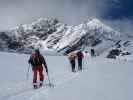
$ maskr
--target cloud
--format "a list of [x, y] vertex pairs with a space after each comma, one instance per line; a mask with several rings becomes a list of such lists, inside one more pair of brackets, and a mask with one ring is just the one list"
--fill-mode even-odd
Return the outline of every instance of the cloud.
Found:
[[122, 35], [129, 35], [133, 36], [133, 32], [132, 34], [133, 28], [133, 19], [121, 18], [123, 19], [109, 20], [104, 20], [106, 24], [110, 26], [114, 29], [120, 32], [121, 32]]
[[8, 29], [9, 27], [13, 27], [17, 25], [22, 24], [30, 23], [35, 20], [41, 17], [56, 17], [63, 22], [67, 24], [78, 24], [87, 19], [90, 17], [100, 17], [102, 12], [103, 12], [104, 2], [100, 2], [104, 0], [2, 0], [4, 1], [0, 1], [0, 12], [3, 12], [0, 17], [1, 24], [0, 25], [0, 29]]
[[131, 0], [107, 0], [109, 5], [106, 6], [107, 9], [102, 16], [104, 19], [104, 20], [107, 24], [108, 25], [115, 29], [116, 30], [120, 31], [122, 33], [120, 34], [128, 35], [128, 34], [132, 35], [133, 18], [133, 1]]
[[[129, 0], [83, 0], [1, 0], [0, 3], [0, 13], [1, 11], [0, 20], [0, 30], [7, 29], [14, 27], [21, 24], [26, 24], [31, 23], [39, 18], [51, 17], [55, 17], [57, 18], [64, 23], [69, 24], [74, 24], [76, 25], [80, 23], [89, 18], [93, 18], [93, 17], [106, 20], [107, 24], [114, 28], [123, 33], [130, 33], [131, 35], [132, 24], [133, 20], [132, 22], [132, 5], [131, 5], [133, 1]], [[130, 15], [130, 19], [125, 17], [129, 17]]]

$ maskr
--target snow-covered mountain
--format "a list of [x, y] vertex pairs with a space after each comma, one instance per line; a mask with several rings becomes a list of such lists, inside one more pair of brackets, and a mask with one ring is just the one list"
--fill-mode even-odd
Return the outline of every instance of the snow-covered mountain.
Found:
[[56, 31], [56, 28], [55, 27], [58, 22], [56, 19], [52, 19], [48, 18], [49, 19], [40, 19], [37, 21], [31, 24], [25, 25], [21, 25], [12, 29], [8, 30], [9, 31], [0, 32], [0, 49], [6, 51], [11, 51], [23, 53], [30, 53], [35, 46], [35, 45], [39, 45], [40, 40], [41, 41], [44, 41], [49, 35]]
[[[43, 48], [41, 49], [48, 50], [52, 50], [64, 53], [67, 53], [71, 51], [71, 50], [82, 49], [80, 50], [85, 50], [91, 47], [92, 47], [96, 48], [100, 46], [101, 49], [98, 52], [99, 54], [104, 51], [102, 50], [107, 50], [110, 46], [114, 44], [120, 40], [119, 38], [121, 37], [120, 33], [107, 26], [97, 19], [89, 19], [78, 25], [69, 26], [60, 22], [55, 18], [47, 18], [43, 19], [40, 19], [35, 22], [31, 23], [33, 24], [21, 25], [19, 26], [9, 30], [8, 31], [0, 32], [0, 50], [5, 51], [9, 51], [23, 53], [30, 53], [36, 47]], [[107, 44], [104, 48], [101, 48], [100, 44], [104, 45]]]

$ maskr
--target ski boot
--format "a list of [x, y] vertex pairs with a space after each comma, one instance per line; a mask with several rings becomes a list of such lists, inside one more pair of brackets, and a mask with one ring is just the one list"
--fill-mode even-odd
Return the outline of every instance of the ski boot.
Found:
[[36, 89], [38, 88], [37, 85], [33, 85], [33, 88]]

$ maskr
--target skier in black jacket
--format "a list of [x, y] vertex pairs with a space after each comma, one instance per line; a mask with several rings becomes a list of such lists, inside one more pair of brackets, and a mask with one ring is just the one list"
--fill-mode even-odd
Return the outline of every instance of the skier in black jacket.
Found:
[[78, 64], [78, 70], [82, 70], [82, 65], [83, 55], [84, 54], [80, 51], [77, 52]]

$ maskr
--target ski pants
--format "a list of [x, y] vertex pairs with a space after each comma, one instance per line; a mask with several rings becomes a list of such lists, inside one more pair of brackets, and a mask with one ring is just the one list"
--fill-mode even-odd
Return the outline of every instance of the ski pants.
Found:
[[81, 70], [82, 70], [82, 58], [78, 58], [78, 69]]
[[42, 83], [44, 79], [43, 70], [43, 66], [41, 65], [37, 65], [39, 66], [34, 66], [32, 67], [33, 79], [33, 85], [37, 85], [37, 77], [39, 74], [40, 82], [41, 83]]
[[75, 60], [71, 60], [70, 62], [71, 64], [72, 72], [75, 71]]

